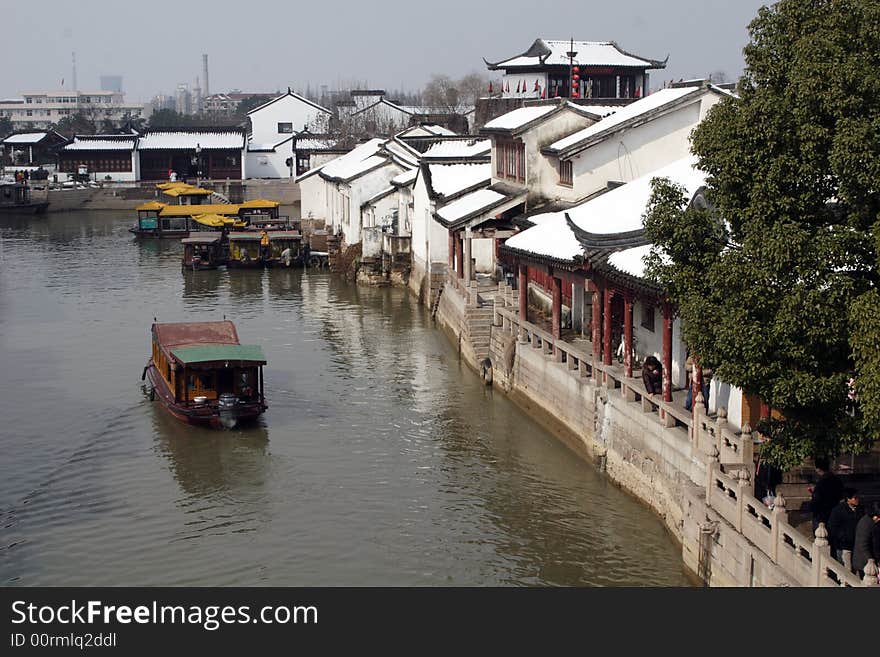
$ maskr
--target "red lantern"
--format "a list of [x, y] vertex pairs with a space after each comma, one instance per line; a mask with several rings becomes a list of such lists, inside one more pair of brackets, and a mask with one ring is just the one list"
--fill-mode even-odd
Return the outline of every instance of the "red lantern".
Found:
[[572, 80], [576, 82], [577, 81], [580, 79], [578, 74], [574, 73], [572, 77]]
[[577, 91], [573, 91], [571, 95], [572, 98], [579, 98], [579, 92]]
[[572, 67], [572, 72], [575, 73], [579, 73], [579, 67], [575, 65], [575, 66]]

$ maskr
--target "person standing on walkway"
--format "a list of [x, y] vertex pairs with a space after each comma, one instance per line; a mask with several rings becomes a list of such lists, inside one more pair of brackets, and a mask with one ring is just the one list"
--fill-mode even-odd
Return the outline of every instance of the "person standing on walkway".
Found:
[[852, 488], [846, 488], [843, 493], [844, 497], [832, 511], [827, 524], [828, 534], [828, 539], [833, 555], [840, 563], [845, 564], [844, 551], [848, 551], [852, 555], [855, 539], [856, 528], [862, 514], [859, 505], [858, 491]]
[[840, 500], [843, 494], [843, 483], [830, 469], [829, 462], [826, 457], [817, 457], [815, 461], [815, 468], [819, 477], [815, 485], [808, 488], [811, 495], [810, 507], [812, 514], [812, 529], [814, 534], [820, 522], [827, 524], [832, 510]]
[[880, 565], [880, 502], [875, 501], [869, 507], [868, 511], [861, 517], [856, 526], [852, 562], [852, 570], [860, 576], [864, 577], [864, 570], [869, 559], [874, 559], [876, 564]]

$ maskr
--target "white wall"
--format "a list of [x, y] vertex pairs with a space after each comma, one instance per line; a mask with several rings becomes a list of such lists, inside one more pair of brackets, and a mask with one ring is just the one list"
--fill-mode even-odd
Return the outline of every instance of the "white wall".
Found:
[[330, 116], [328, 113], [295, 96], [287, 95], [263, 108], [253, 112], [249, 116], [252, 126], [252, 142], [263, 144], [275, 144], [291, 135], [278, 132], [278, 123], [283, 122], [293, 123], [293, 130], [298, 132], [308, 128], [316, 132], [316, 119], [319, 115], [323, 117]]
[[317, 172], [310, 176], [299, 181], [299, 186], [301, 198], [301, 217], [304, 219], [314, 219], [327, 221], [328, 220], [326, 182]]
[[347, 244], [358, 244], [361, 240], [361, 204], [365, 201], [390, 185], [390, 179], [403, 172], [402, 168], [398, 165], [389, 161], [386, 165], [373, 170], [347, 183], [331, 183], [327, 186], [328, 192], [328, 214], [331, 225], [335, 228], [340, 228], [344, 232]]
[[[558, 174], [554, 164], [550, 163], [548, 159], [540, 153], [540, 149], [566, 136], [595, 123], [594, 120], [573, 110], [564, 110], [524, 133], [519, 137], [524, 143], [526, 162], [526, 182], [530, 195], [546, 195], [546, 189], [555, 190]], [[520, 185], [519, 182], [497, 177], [497, 142], [493, 138], [492, 161], [492, 182], [504, 181], [510, 183]]]
[[573, 187], [567, 187], [558, 184], [558, 158], [543, 157], [546, 164], [545, 170], [553, 174], [542, 179], [542, 191], [547, 198], [577, 200], [606, 188], [609, 181], [628, 182], [671, 163], [690, 154], [690, 134], [711, 106], [720, 100], [719, 94], [708, 92], [698, 99], [646, 123], [614, 134], [594, 145], [572, 158], [573, 174]]
[[380, 199], [374, 203], [366, 206], [362, 210], [362, 227], [378, 227], [391, 226], [394, 212], [398, 211], [399, 195], [396, 191]]
[[494, 274], [495, 270], [494, 249], [494, 239], [486, 238], [473, 238], [471, 246], [471, 254], [475, 261], [475, 271], [481, 273]]
[[[290, 143], [280, 146], [278, 151], [270, 152], [247, 152], [245, 162], [245, 174], [246, 178], [290, 178], [291, 169], [284, 161], [293, 155], [289, 149]], [[287, 150], [282, 150], [285, 146], [289, 148]]]

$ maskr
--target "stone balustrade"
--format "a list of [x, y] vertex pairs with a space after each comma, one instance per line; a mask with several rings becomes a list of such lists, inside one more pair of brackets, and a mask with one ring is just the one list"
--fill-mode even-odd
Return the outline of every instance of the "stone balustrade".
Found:
[[[640, 379], [625, 376], [622, 368], [594, 361], [592, 351], [553, 337], [551, 333], [527, 321], [521, 320], [516, 309], [517, 299], [515, 292], [506, 285], [500, 283], [493, 307], [494, 329], [518, 338], [521, 348], [534, 349], [550, 359], [565, 366], [571, 376], [591, 379], [596, 386], [606, 388], [609, 395], [615, 391], [627, 401], [640, 401], [644, 412], [657, 413], [664, 427], [680, 426], [687, 429], [694, 453], [707, 455], [706, 480], [696, 484], [705, 487], [706, 504], [793, 580], [802, 586], [845, 587], [877, 585], [877, 565], [872, 561], [867, 565], [864, 583], [845, 566], [833, 559], [824, 536], [825, 529], [822, 524], [812, 542], [789, 523], [784, 499], [778, 496], [772, 509], [753, 496], [751, 483], [754, 476], [754, 437], [748, 424], [739, 433], [728, 425], [726, 413], [720, 411], [715, 419], [707, 415], [699, 393], [692, 412], [674, 403], [665, 402], [658, 396], [648, 396]], [[670, 444], [682, 434], [661, 432], [661, 439]]]

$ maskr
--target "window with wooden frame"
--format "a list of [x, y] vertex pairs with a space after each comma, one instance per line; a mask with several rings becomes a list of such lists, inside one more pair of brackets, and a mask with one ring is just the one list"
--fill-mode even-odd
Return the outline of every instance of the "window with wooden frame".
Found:
[[559, 173], [559, 184], [565, 186], [571, 187], [573, 184], [573, 166], [571, 160], [560, 160], [558, 169]]
[[496, 172], [498, 176], [521, 182], [525, 182], [525, 160], [524, 145], [521, 141], [507, 140], [498, 140], [496, 150]]

